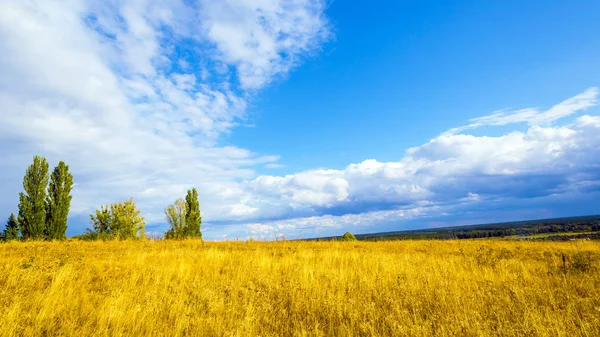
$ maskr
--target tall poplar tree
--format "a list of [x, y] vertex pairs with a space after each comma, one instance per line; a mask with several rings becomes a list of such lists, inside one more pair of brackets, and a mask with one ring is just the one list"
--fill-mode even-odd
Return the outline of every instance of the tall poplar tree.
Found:
[[46, 231], [46, 203], [47, 189], [49, 177], [49, 167], [45, 158], [37, 155], [33, 159], [33, 164], [27, 168], [23, 184], [25, 193], [21, 192], [19, 196], [19, 222], [22, 234], [25, 239], [43, 239]]
[[9, 218], [6, 225], [6, 228], [3, 233], [3, 237], [5, 241], [15, 240], [19, 238], [19, 225], [17, 219], [14, 214], [15, 213], [12, 213]]
[[47, 219], [47, 238], [59, 240], [66, 238], [67, 222], [72, 196], [70, 195], [73, 184], [73, 176], [69, 171], [69, 167], [61, 160], [51, 175], [48, 190], [48, 196], [46, 201]]
[[202, 238], [202, 234], [200, 230], [201, 222], [202, 222], [199, 203], [197, 190], [194, 188], [187, 191], [186, 202], [187, 205], [186, 210], [187, 210], [185, 223], [187, 231], [186, 236], [191, 237]]

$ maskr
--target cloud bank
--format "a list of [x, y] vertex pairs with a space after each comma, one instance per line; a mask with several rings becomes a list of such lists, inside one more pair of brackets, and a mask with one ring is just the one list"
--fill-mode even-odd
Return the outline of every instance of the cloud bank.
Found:
[[[467, 207], [480, 208], [483, 203], [491, 208], [520, 199], [532, 199], [579, 194], [593, 194], [600, 191], [600, 157], [597, 152], [600, 145], [600, 116], [581, 115], [570, 124], [551, 126], [532, 125], [524, 132], [511, 132], [498, 137], [477, 136], [447, 132], [422, 145], [407, 150], [401, 160], [394, 162], [382, 162], [372, 159], [349, 165], [343, 170], [315, 170], [284, 176], [260, 176], [246, 183], [247, 188], [254, 194], [277, 221], [269, 221], [271, 232], [280, 232], [277, 224], [286, 224], [290, 228], [303, 228], [306, 219], [286, 220], [292, 213], [302, 217], [310, 216], [310, 224], [315, 228], [323, 224], [367, 225], [389, 221], [412, 219], [416, 216], [449, 214], [454, 210]], [[598, 90], [593, 88], [564, 102], [572, 102], [584, 96], [589, 98], [561, 111], [565, 116], [595, 105]], [[263, 226], [260, 232], [249, 226], [257, 235], [266, 232], [268, 227]], [[528, 122], [520, 119], [514, 122]]]

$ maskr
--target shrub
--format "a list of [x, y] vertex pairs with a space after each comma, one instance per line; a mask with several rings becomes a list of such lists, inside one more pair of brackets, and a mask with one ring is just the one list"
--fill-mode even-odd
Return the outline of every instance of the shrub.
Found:
[[357, 241], [357, 239], [352, 233], [348, 232], [346, 232], [341, 238], [340, 240], [343, 241]]
[[136, 206], [132, 198], [122, 203], [115, 203], [108, 206], [102, 206], [100, 210], [96, 210], [96, 214], [90, 214], [90, 221], [94, 228], [95, 232], [101, 234], [96, 236], [88, 233], [87, 239], [91, 240], [96, 239], [104, 239], [104, 237], [110, 237], [120, 239], [136, 239], [145, 237], [145, 222], [144, 217], [140, 215], [140, 211]]

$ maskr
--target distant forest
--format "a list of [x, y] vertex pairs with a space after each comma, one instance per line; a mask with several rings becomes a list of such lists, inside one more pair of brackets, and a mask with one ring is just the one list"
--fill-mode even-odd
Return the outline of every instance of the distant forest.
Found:
[[[434, 239], [458, 239], [491, 238], [514, 236], [525, 236], [550, 233], [583, 233], [600, 232], [600, 215], [546, 219], [476, 225], [436, 228], [402, 231], [362, 234], [355, 235], [358, 240], [374, 241], [387, 240]], [[600, 233], [578, 235], [579, 238], [588, 237], [594, 239], [600, 239]], [[315, 238], [309, 240], [330, 240], [334, 239], [338, 240], [342, 237], [326, 237], [324, 238]], [[557, 236], [550, 236], [546, 239], [562, 240]], [[564, 240], [569, 237], [563, 237]]]

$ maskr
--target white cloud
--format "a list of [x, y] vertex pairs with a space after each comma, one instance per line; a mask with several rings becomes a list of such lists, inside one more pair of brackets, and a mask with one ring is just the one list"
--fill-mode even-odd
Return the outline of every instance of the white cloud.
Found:
[[422, 205], [409, 208], [384, 211], [376, 211], [357, 214], [347, 214], [338, 216], [332, 215], [315, 216], [250, 223], [237, 226], [223, 226], [210, 228], [222, 233], [227, 233], [223, 236], [230, 238], [236, 238], [244, 240], [251, 238], [261, 240], [273, 240], [283, 236], [288, 239], [295, 239], [305, 237], [322, 237], [342, 234], [339, 231], [351, 230], [357, 233], [370, 232], [377, 231], [377, 224], [402, 220], [408, 220], [441, 212], [442, 207], [434, 205]]
[[[446, 133], [420, 146], [408, 150], [399, 162], [382, 162], [372, 159], [349, 165], [343, 170], [313, 170], [285, 176], [260, 176], [247, 183], [247, 187], [259, 202], [264, 213], [271, 217], [310, 216], [344, 213], [375, 214], [387, 209], [398, 210], [409, 209], [424, 205], [444, 205], [497, 200], [513, 197], [527, 198], [571, 192], [581, 188], [580, 181], [588, 188], [600, 180], [600, 156], [595, 155], [600, 145], [600, 117], [586, 115], [576, 118], [572, 124], [558, 126], [530, 126], [526, 132], [510, 132], [501, 136], [493, 137]], [[565, 111], [562, 107], [569, 105], [592, 107], [594, 89], [562, 103], [547, 111], [558, 110]], [[582, 103], [582, 97], [586, 97], [586, 103]]]
[[242, 87], [252, 89], [261, 87], [278, 75], [284, 74], [297, 65], [299, 56], [309, 53], [330, 37], [330, 29], [323, 13], [325, 2], [318, 0], [254, 0], [220, 1], [202, 0], [199, 5], [200, 23], [210, 41], [216, 45], [219, 52], [219, 57], [224, 63], [235, 65]]
[[[23, 170], [36, 153], [46, 155], [53, 165], [60, 159], [69, 163], [76, 178], [72, 214], [89, 212], [99, 205], [134, 196], [151, 221], [161, 221], [163, 207], [193, 186], [199, 188], [205, 217], [211, 219], [235, 219], [252, 215], [254, 208], [246, 204], [251, 197], [236, 181], [254, 177], [253, 166], [274, 164], [278, 156], [262, 156], [237, 147], [218, 145], [218, 138], [244, 119], [246, 103], [252, 94], [247, 89], [259, 89], [273, 78], [287, 73], [306, 55], [316, 49], [329, 34], [321, 2], [312, 0], [258, 1], [203, 1], [191, 5], [186, 1], [144, 1], [112, 2], [75, 0], [60, 2], [36, 0], [21, 1], [12, 0], [0, 2], [0, 120], [0, 154], [5, 160], [0, 164], [12, 183], [21, 179]], [[10, 183], [11, 189], [2, 192], [2, 212], [14, 210], [19, 185]], [[230, 36], [217, 33], [224, 28], [239, 40], [226, 40]], [[238, 78], [229, 73], [229, 67], [237, 68]], [[230, 17], [230, 8], [236, 8], [236, 17]]]
[[560, 103], [547, 110], [542, 111], [538, 108], [528, 108], [511, 111], [512, 110], [501, 110], [490, 115], [472, 119], [469, 121], [472, 123], [465, 126], [454, 128], [446, 132], [448, 134], [455, 134], [465, 130], [471, 129], [483, 126], [499, 126], [517, 123], [526, 123], [530, 125], [547, 125], [555, 121], [596, 105], [598, 100], [599, 90], [597, 87], [592, 87], [583, 92]]

